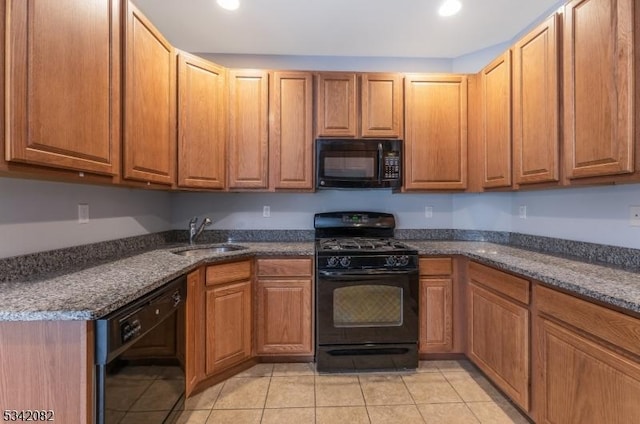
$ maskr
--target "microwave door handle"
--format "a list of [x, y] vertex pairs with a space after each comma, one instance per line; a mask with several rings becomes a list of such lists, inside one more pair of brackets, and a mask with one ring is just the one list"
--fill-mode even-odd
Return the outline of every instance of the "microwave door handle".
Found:
[[384, 169], [383, 160], [383, 147], [382, 143], [378, 143], [378, 183], [381, 184], [382, 182]]

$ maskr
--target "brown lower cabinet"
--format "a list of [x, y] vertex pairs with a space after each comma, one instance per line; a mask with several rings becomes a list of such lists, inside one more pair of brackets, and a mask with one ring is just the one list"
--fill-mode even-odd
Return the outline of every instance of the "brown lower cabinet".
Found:
[[258, 355], [276, 355], [309, 356], [313, 355], [312, 320], [312, 259], [306, 258], [291, 258], [257, 259], [257, 298], [255, 327], [256, 331], [256, 351]]
[[212, 374], [251, 357], [252, 349], [252, 280], [252, 261], [248, 261], [236, 262], [210, 266], [206, 268], [205, 287], [205, 374]]
[[595, 304], [540, 286], [535, 286], [535, 297], [537, 313], [535, 320], [535, 354], [533, 363], [536, 410], [536, 423], [592, 424], [607, 423], [640, 423], [640, 320]]
[[452, 257], [444, 258], [420, 258], [419, 265], [420, 278], [419, 285], [419, 332], [419, 353], [423, 354], [430, 353], [444, 353], [451, 352], [453, 348], [453, 264]]
[[467, 311], [468, 327], [468, 357], [501, 389], [515, 402], [527, 412], [529, 408], [529, 312], [528, 308], [530, 285], [529, 281], [474, 262], [469, 267], [468, 307]]

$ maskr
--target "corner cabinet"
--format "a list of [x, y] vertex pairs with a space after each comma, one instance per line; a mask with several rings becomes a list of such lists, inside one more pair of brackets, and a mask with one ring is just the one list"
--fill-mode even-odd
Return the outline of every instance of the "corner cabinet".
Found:
[[559, 75], [559, 16], [554, 14], [514, 45], [513, 50], [513, 151], [514, 183], [521, 185], [559, 181], [560, 130]]
[[227, 114], [226, 69], [188, 53], [180, 52], [178, 58], [178, 186], [190, 188], [224, 189], [226, 184], [226, 136]]
[[250, 358], [252, 353], [252, 260], [207, 266], [205, 277], [205, 374], [210, 375], [216, 373]]
[[313, 74], [306, 72], [273, 72], [269, 94], [269, 112], [270, 116], [269, 129], [269, 153], [270, 185], [273, 190], [313, 190], [314, 151], [313, 146]]
[[258, 279], [257, 283], [256, 332], [256, 351], [258, 355], [269, 356], [313, 356], [312, 288], [313, 284], [312, 273], [313, 266], [312, 259], [307, 257], [299, 258], [262, 258], [257, 260], [257, 269]]
[[269, 134], [268, 121], [268, 84], [269, 76], [267, 71], [234, 69], [229, 71], [229, 116], [228, 161], [228, 189], [268, 189], [269, 184], [268, 177]]
[[534, 296], [538, 312], [535, 324], [534, 386], [536, 390], [537, 410], [536, 423], [596, 424], [605, 423], [640, 423], [640, 404], [639, 400], [640, 386], [640, 320], [635, 318], [541, 286], [536, 286]]
[[634, 150], [637, 134], [634, 129], [635, 103], [637, 95], [634, 91], [638, 61], [634, 55], [634, 36], [638, 39], [638, 27], [635, 18], [637, 3], [632, 0], [573, 0], [566, 4], [564, 10], [563, 41], [564, 146], [566, 176], [571, 179], [632, 173], [634, 169]]
[[468, 357], [501, 389], [516, 403], [528, 412], [530, 403], [529, 390], [530, 374], [529, 370], [530, 358], [529, 312], [528, 307], [530, 299], [530, 282], [526, 280], [471, 261], [469, 265], [469, 280], [467, 306], [468, 344]]
[[421, 190], [444, 189], [450, 190], [465, 189], [467, 185], [467, 77], [459, 75], [407, 75], [405, 79], [405, 163], [404, 190]]
[[8, 0], [6, 4], [6, 141], [6, 160], [110, 175], [119, 175], [121, 130], [120, 123], [121, 92], [120, 87], [120, 39], [121, 5], [119, 0], [104, 0], [88, 2], [81, 0]]
[[176, 151], [176, 53], [173, 47], [141, 12], [130, 1], [126, 3], [124, 42], [125, 48], [124, 79], [124, 135], [123, 140], [124, 178], [133, 180], [171, 185], [175, 183]]
[[511, 187], [512, 182], [511, 171], [512, 155], [511, 151], [512, 143], [511, 110], [511, 51], [508, 50], [481, 71], [481, 104], [480, 108], [482, 125], [481, 124], [482, 166], [483, 171], [482, 188], [492, 188]]
[[447, 353], [453, 351], [453, 273], [452, 258], [420, 258], [419, 265], [420, 280], [419, 285], [420, 289], [419, 294], [419, 353]]

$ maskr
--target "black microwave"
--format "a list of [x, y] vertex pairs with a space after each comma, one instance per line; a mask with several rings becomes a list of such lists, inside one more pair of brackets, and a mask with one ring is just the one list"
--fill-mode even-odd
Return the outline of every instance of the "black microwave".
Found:
[[400, 188], [402, 184], [402, 140], [374, 139], [316, 139], [316, 188]]

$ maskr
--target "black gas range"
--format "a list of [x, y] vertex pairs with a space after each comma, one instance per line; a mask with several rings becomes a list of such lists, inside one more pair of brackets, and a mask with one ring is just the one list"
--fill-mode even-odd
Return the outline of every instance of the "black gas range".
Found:
[[314, 218], [316, 241], [315, 252], [316, 274], [316, 363], [319, 372], [348, 372], [360, 370], [400, 370], [416, 368], [418, 364], [417, 344], [418, 340], [418, 255], [416, 250], [393, 238], [395, 219], [392, 214], [373, 212], [334, 212], [317, 214]]

